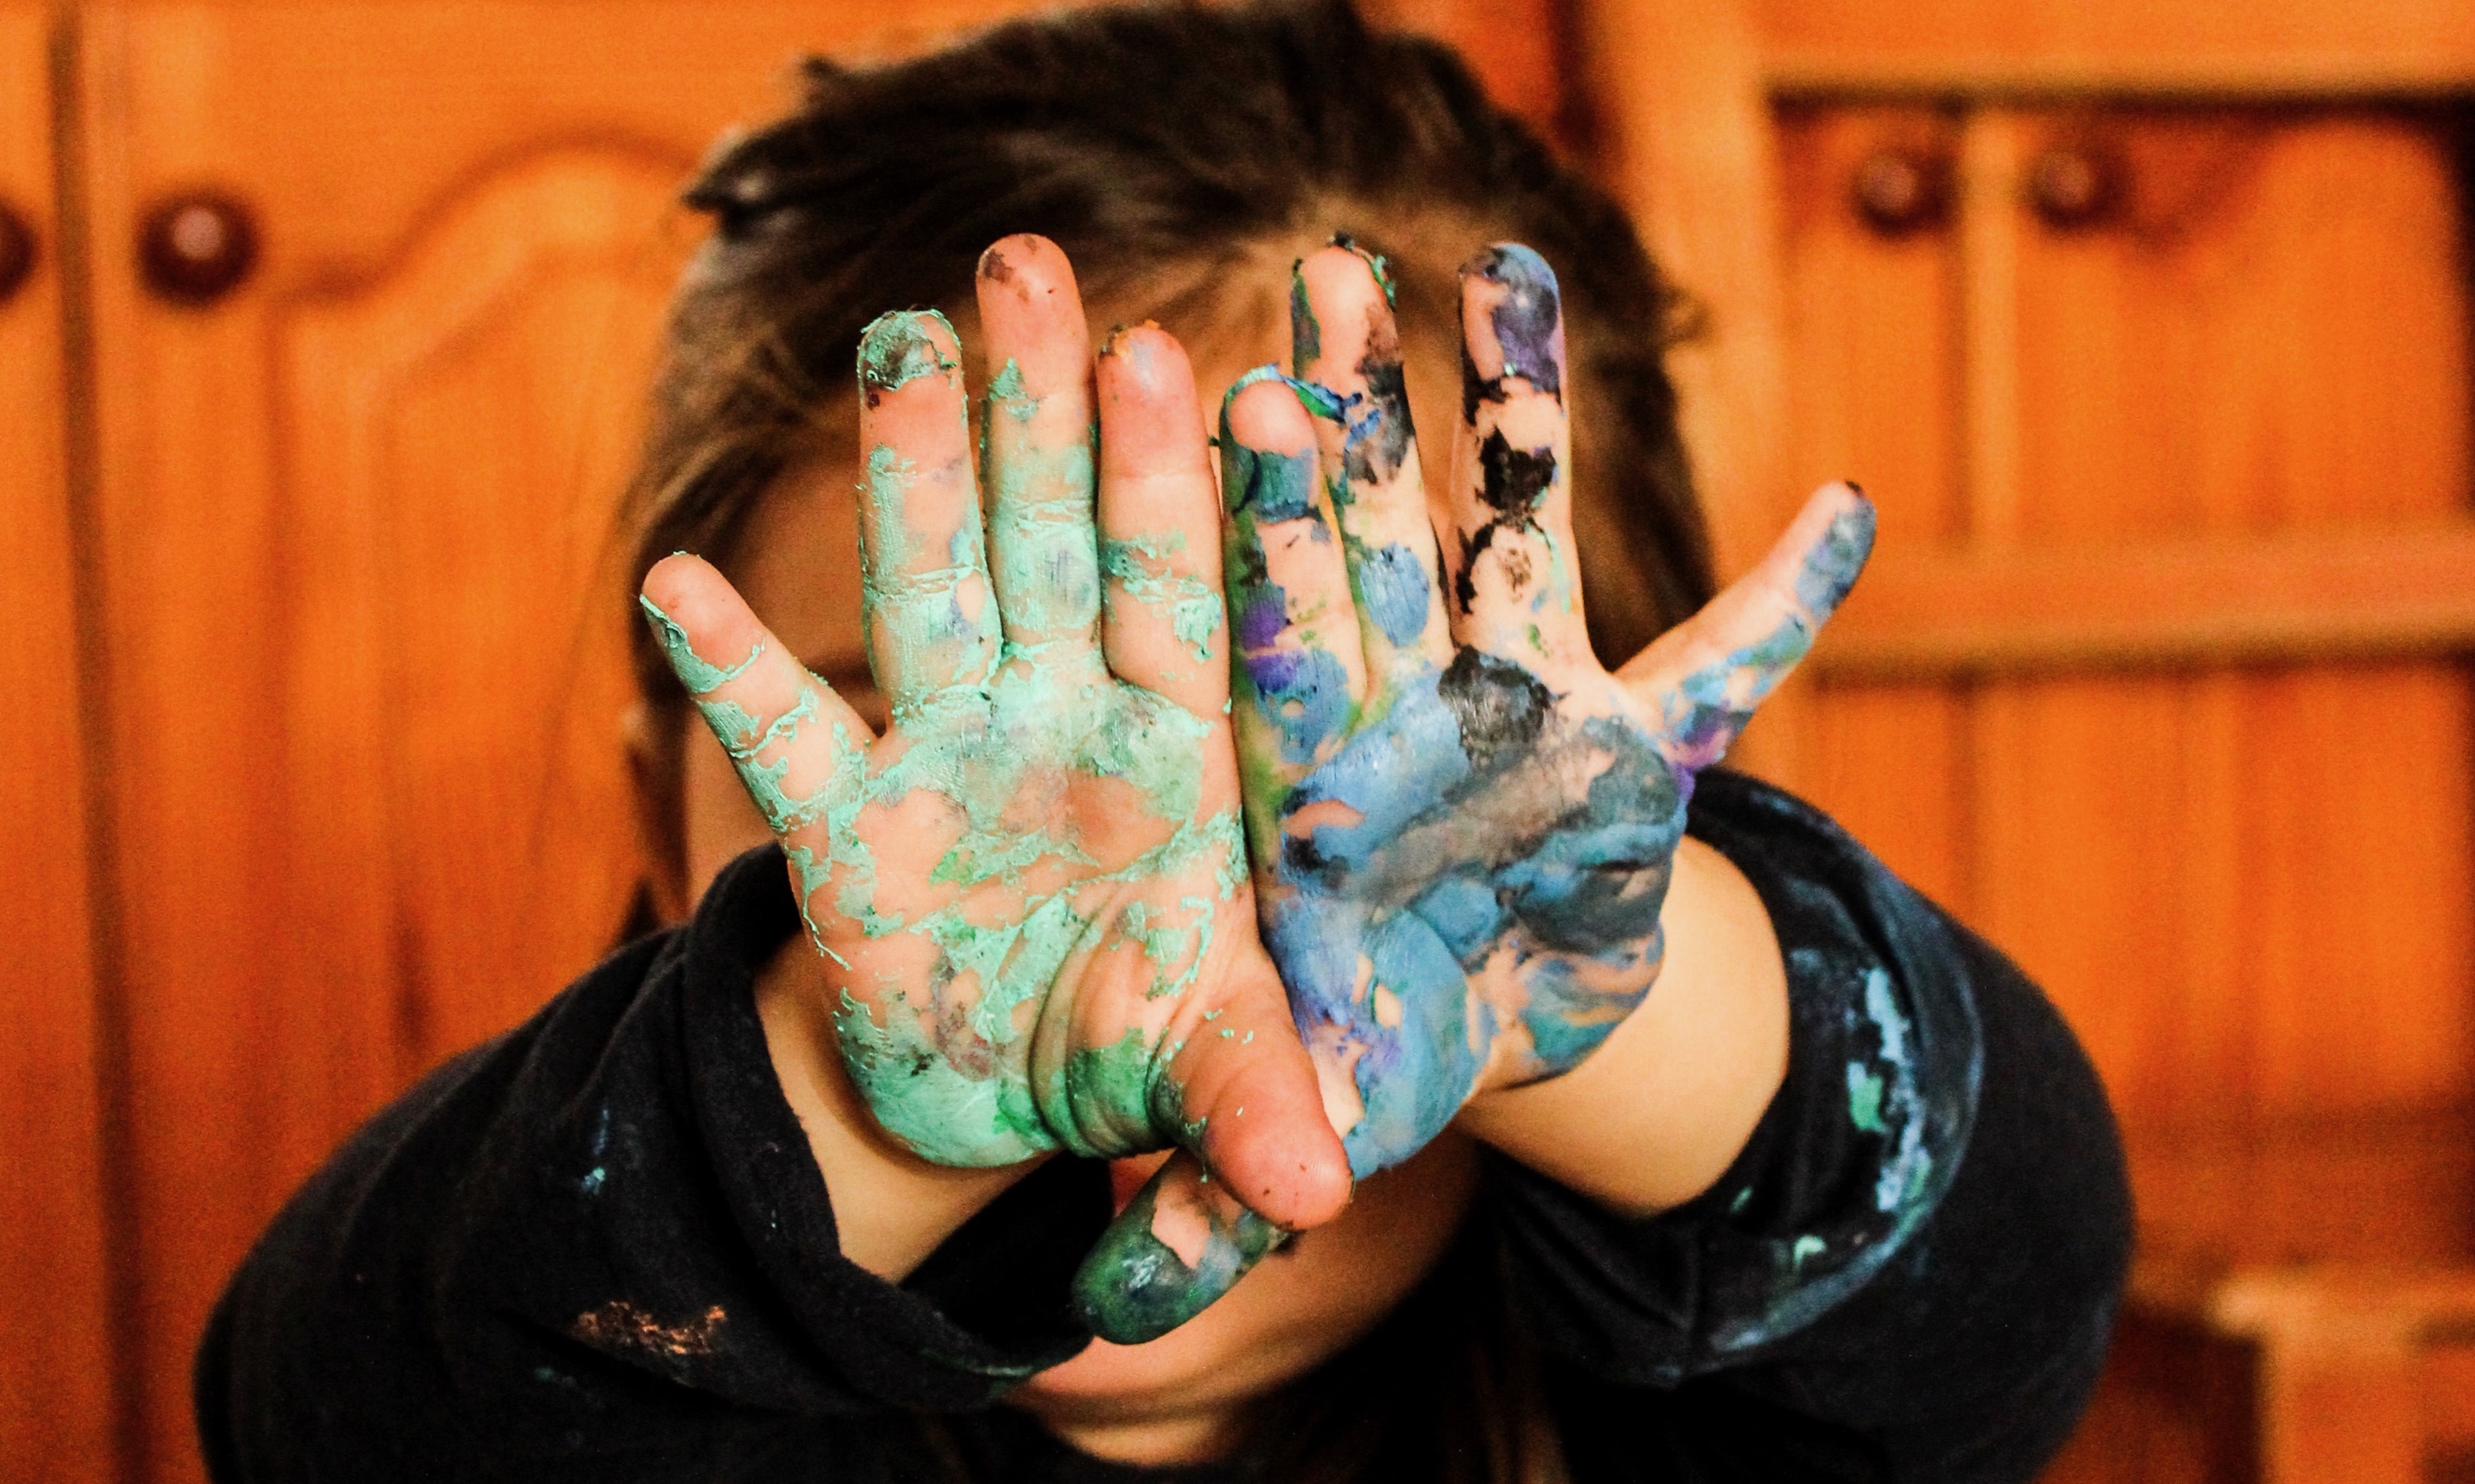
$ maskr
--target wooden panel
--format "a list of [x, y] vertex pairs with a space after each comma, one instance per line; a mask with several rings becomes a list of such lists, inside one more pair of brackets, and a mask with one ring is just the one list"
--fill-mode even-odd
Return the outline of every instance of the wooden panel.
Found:
[[2475, 523], [2417, 521], [2291, 530], [2257, 535], [2006, 549], [1903, 547], [1887, 541], [1812, 663], [1832, 677], [1923, 677], [2043, 669], [2467, 653], [2475, 650]]
[[[429, 1058], [511, 1020], [589, 960], [616, 927], [630, 836], [608, 811], [615, 750], [610, 634], [579, 625], [654, 308], [682, 239], [660, 205], [722, 126], [779, 109], [788, 61], [839, 35], [811, 6], [641, 4], [122, 5], [90, 12], [88, 87], [94, 151], [103, 521], [127, 918], [144, 1443], [147, 1477], [195, 1476], [184, 1378], [206, 1308], [259, 1225], [344, 1131]], [[261, 266], [232, 299], [200, 310], [149, 299], [128, 270], [135, 218], [159, 193], [203, 181], [233, 192], [258, 214]], [[907, 6], [906, 35], [967, 18], [987, 7]]]
[[2144, 4], [2137, 0], [2029, 0], [2002, 5], [1958, 0], [1761, 0], [1753, 8], [1773, 76], [1798, 86], [1915, 87], [2154, 88], [2218, 93], [2326, 93], [2358, 89], [2441, 90], [2475, 84], [2475, 14], [2457, 0], [2270, 0], [2242, 7]]
[[[472, 181], [385, 272], [350, 287], [327, 285], [274, 311], [286, 569], [295, 574], [286, 705], [296, 850], [289, 872], [296, 920], [335, 925], [306, 945], [288, 1001], [320, 992], [368, 1009], [357, 1034], [334, 1041], [373, 1055], [372, 1090], [517, 1021], [609, 945], [641, 870], [630, 836], [617, 721], [629, 702], [612, 493], [625, 485], [661, 312], [686, 234], [663, 231], [680, 163], [620, 152], [566, 150], [527, 158]], [[358, 910], [377, 882], [397, 897], [391, 915]], [[331, 1119], [303, 1120], [314, 1137]]]
[[63, 454], [61, 243], [53, 210], [52, 98], [45, 7], [0, 3], [0, 201], [35, 231], [38, 254], [33, 273], [0, 305], [0, 535], [9, 556], [10, 640], [0, 650], [0, 1303], [12, 1332], [0, 1350], [0, 1475], [28, 1481], [99, 1481], [113, 1475], [114, 1448], [98, 1070], [100, 1039], [89, 937], [87, 840], [80, 706], [84, 689], [77, 640], [70, 497]]
[[2145, 1249], [2201, 1261], [2214, 1271], [2239, 1264], [2276, 1265], [2313, 1261], [2370, 1264], [2463, 1264], [2475, 1250], [2475, 1109], [2442, 1107], [2271, 1117], [2180, 1129], [2133, 1129], [2128, 1137], [2135, 1203]]
[[[1900, 234], [1883, 234], [1858, 216], [1850, 184], [1866, 160], [1883, 151], [1932, 161], [1956, 149], [1951, 120], [1939, 109], [1913, 107], [1780, 109], [1777, 121], [1781, 165], [1789, 335], [1790, 481], [1800, 489], [1843, 476], [1865, 485], [1879, 513], [1876, 567], [1906, 552], [1938, 549], [1965, 528], [1960, 452], [1956, 242], [1945, 220]], [[1941, 685], [1831, 685], [1818, 689], [1808, 723], [1814, 763], [1804, 778], [1812, 797], [1912, 883], [1953, 909], [1966, 909], [1969, 872], [1966, 699]], [[1842, 654], [1841, 619], [1817, 660]], [[1880, 577], [1869, 571], [1857, 592], [1868, 600]]]
[[[2470, 1087], [2469, 990], [2475, 909], [2466, 886], [2468, 723], [2462, 678], [2446, 666], [2394, 666], [2242, 676], [2001, 683], [1990, 688], [1979, 752], [1987, 922], [2075, 1015], [2132, 1121], [2453, 1099]], [[2303, 531], [2322, 522], [2432, 521], [2463, 510], [2469, 485], [2465, 296], [2444, 144], [2411, 122], [2384, 116], [2118, 112], [2093, 124], [2052, 114], [2022, 118], [2023, 158], [2053, 139], [2096, 136], [2126, 171], [2126, 207], [2114, 224], [2084, 231], [2034, 229], [2021, 237], [2017, 290], [2023, 479], [2016, 518], [2022, 546], [2236, 531]], [[2287, 605], [2340, 597], [2330, 563], [2297, 562]]]
[[2273, 528], [2299, 521], [2430, 517], [2461, 509], [2469, 491], [2468, 328], [2449, 142], [2410, 120], [2372, 112], [2323, 114], [2158, 110], [2112, 113], [2086, 123], [2064, 114], [2030, 117], [2030, 153], [2051, 140], [2083, 142], [2118, 158], [2125, 200], [2119, 218], [2095, 231], [2031, 231], [2023, 239], [2017, 308], [2023, 397], [2023, 537], [2047, 542]]

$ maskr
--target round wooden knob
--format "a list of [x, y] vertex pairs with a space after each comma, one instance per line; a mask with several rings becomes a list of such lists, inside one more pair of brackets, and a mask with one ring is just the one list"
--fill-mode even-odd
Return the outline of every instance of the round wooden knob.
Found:
[[1944, 157], [1913, 149], [1885, 148], [1869, 155], [1857, 167], [1850, 184], [1851, 201], [1859, 216], [1876, 231], [1888, 234], [1901, 234], [1939, 224], [1947, 215], [1949, 198], [1949, 164]]
[[2076, 229], [2097, 224], [2108, 215], [2119, 197], [2121, 172], [2116, 161], [2097, 149], [2075, 145], [2051, 147], [2038, 156], [2029, 169], [2026, 184], [2030, 205], [2044, 221], [2056, 229]]
[[10, 204], [0, 201], [0, 304], [8, 302], [31, 276], [37, 257], [37, 241], [33, 228], [22, 213]]
[[160, 298], [186, 304], [205, 304], [223, 297], [242, 281], [256, 262], [258, 237], [251, 212], [237, 201], [216, 192], [193, 192], [167, 198], [148, 209], [141, 221], [137, 245], [144, 281]]

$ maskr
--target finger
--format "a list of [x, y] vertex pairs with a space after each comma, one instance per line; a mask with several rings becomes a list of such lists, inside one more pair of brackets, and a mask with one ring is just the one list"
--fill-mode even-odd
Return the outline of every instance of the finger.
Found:
[[[976, 280], [990, 378], [984, 424], [989, 556], [1006, 637], [1019, 647], [1076, 650], [1097, 662], [1100, 594], [1093, 520], [1093, 406], [1089, 332], [1072, 271], [1064, 254], [1044, 237], [1026, 234], [1003, 239], [982, 255]], [[1043, 659], [1052, 664], [1066, 656], [1056, 651]]]
[[1114, 335], [1100, 356], [1097, 377], [1102, 430], [1098, 502], [1107, 611], [1104, 643], [1109, 669], [1126, 682], [1150, 689], [1201, 717], [1217, 720], [1229, 698], [1229, 663], [1217, 556], [1219, 511], [1191, 367], [1176, 339], [1147, 324]]
[[1565, 401], [1565, 348], [1556, 280], [1542, 257], [1518, 244], [1499, 244], [1481, 253], [1461, 269], [1463, 350], [1463, 418], [1457, 435], [1448, 497], [1445, 562], [1452, 586], [1452, 615], [1458, 639], [1484, 652], [1548, 673], [1591, 665], [1572, 541], [1569, 425]]
[[821, 948], [824, 936], [808, 901], [825, 869], [822, 821], [830, 810], [858, 796], [864, 780], [865, 750], [872, 736], [865, 721], [769, 632], [723, 575], [700, 559], [680, 552], [656, 563], [644, 580], [639, 602], [665, 655], [727, 754], [770, 827], [790, 848], [804, 912]]
[[861, 505], [863, 614], [871, 665], [898, 725], [906, 716], [959, 692], [974, 695], [990, 675], [998, 650], [999, 623], [987, 566], [981, 517], [975, 491], [958, 342], [949, 324], [936, 311], [904, 311], [881, 316], [863, 334], [859, 356], [865, 468]]
[[1290, 1233], [1244, 1206], [1212, 1180], [1194, 1155], [1180, 1150], [1161, 1169], [1107, 1229], [1078, 1270], [1074, 1283], [1076, 1306], [1096, 1336], [1115, 1345], [1141, 1345], [1176, 1329], [1221, 1297]]
[[1224, 400], [1221, 422], [1224, 568], [1237, 651], [1233, 715], [1247, 777], [1266, 787], [1247, 790], [1248, 832], [1260, 854], [1275, 837], [1271, 825], [1286, 791], [1343, 737], [1364, 689], [1364, 665], [1343, 556], [1319, 468], [1319, 443], [1302, 398], [1313, 395], [1264, 368], [1240, 378]]
[[1765, 559], [1684, 623], [1671, 630], [1620, 669], [1617, 678], [1657, 717], [1661, 750], [1679, 766], [1697, 770], [1718, 761], [1766, 697], [1810, 648], [1814, 636], [1851, 588], [1871, 550], [1875, 527], [1873, 505], [1853, 484], [1836, 483], [1818, 489]]
[[1215, 1180], [1236, 1199], [1279, 1226], [1295, 1229], [1315, 1226], [1336, 1215], [1349, 1198], [1351, 1172], [1341, 1139], [1332, 1127], [1317, 1070], [1300, 1039], [1280, 977], [1260, 948], [1249, 942], [1245, 955], [1222, 978], [1231, 989], [1173, 1027], [1173, 1039], [1163, 1048], [1162, 1097], [1175, 1099], [1160, 1122], [1181, 1131], [1181, 1142], [1200, 1156]]
[[1438, 574], [1438, 552], [1409, 412], [1397, 327], [1381, 261], [1342, 241], [1303, 258], [1293, 273], [1292, 341], [1296, 376], [1334, 394], [1331, 415], [1316, 418], [1324, 473], [1341, 526], [1370, 684], [1379, 693], [1417, 671], [1449, 664], [1453, 647]]
[[1290, 1231], [1321, 1224], [1339, 1214], [1352, 1189], [1348, 1159], [1331, 1124], [1314, 1067], [1293, 1029], [1280, 981], [1268, 961], [1257, 958], [1252, 971], [1234, 971], [1239, 985], [1201, 1021], [1184, 1027], [1162, 1083], [1178, 1106], [1162, 1109], [1167, 1123], [1187, 1130], [1187, 1147], [1171, 1157], [1105, 1233], [1077, 1275], [1078, 1303], [1097, 1333], [1117, 1344], [1141, 1343], [1184, 1323], [1223, 1294]]

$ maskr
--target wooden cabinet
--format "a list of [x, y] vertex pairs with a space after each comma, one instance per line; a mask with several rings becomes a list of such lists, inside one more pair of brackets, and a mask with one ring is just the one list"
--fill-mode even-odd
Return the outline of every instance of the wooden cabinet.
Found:
[[[2414, 560], [2418, 542], [2462, 551], [2475, 479], [2458, 130], [2446, 118], [2372, 105], [2166, 106], [2136, 99], [2056, 105], [1844, 106], [1801, 99], [1781, 113], [1799, 474], [1850, 471], [1879, 491], [1891, 599], [1905, 557], [1941, 558], [1990, 587], [2089, 572], [2047, 620], [2080, 612], [2087, 631], [2000, 652], [1982, 633], [1940, 655], [1860, 594], [1817, 706], [1822, 799], [1889, 860], [2016, 954], [2070, 1012], [2135, 1129], [2463, 1103], [2475, 1085], [2475, 886], [2470, 886], [2469, 708], [2464, 674], [2421, 630], [2334, 632], [2355, 617], [2314, 584], [2322, 543], [2357, 547], [2390, 582], [2373, 604], [2417, 601], [2416, 586], [2465, 581]], [[1888, 155], [1948, 172], [1949, 204], [1932, 223], [1895, 231], [1866, 222], [1853, 196], [1859, 172]], [[2307, 597], [2331, 632], [2296, 632], [2226, 573], [2244, 562]], [[2084, 219], [2040, 208], [2039, 171], [2095, 170], [2101, 201]], [[2144, 562], [2169, 587], [2150, 597], [2127, 589]]]

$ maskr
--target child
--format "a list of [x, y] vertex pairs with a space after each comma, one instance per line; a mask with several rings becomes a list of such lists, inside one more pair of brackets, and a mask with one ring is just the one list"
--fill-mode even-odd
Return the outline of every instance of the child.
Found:
[[[808, 109], [724, 153], [696, 191], [723, 227], [684, 286], [646, 475], [646, 814], [686, 928], [623, 949], [520, 1030], [448, 1065], [362, 1131], [281, 1216], [228, 1292], [199, 1360], [200, 1423], [217, 1476], [1021, 1478], [2027, 1478], [2066, 1434], [2095, 1375], [2127, 1246], [2127, 1197], [2103, 1099], [2070, 1034], [2020, 974], [1795, 800], [1722, 772], [1701, 774], [1853, 576], [1870, 526], [1860, 499], [1826, 491], [1760, 576], [1609, 677], [1590, 650], [1630, 656], [1709, 596], [1657, 350], [1666, 302], [1617, 214], [1491, 109], [1438, 49], [1366, 34], [1344, 10], [1105, 12], [1013, 26], [918, 63], [820, 80]], [[864, 609], [886, 736], [846, 705]], [[1219, 524], [1197, 384], [1237, 385], [1221, 417]], [[964, 364], [987, 368], [979, 458], [964, 429]], [[1110, 337], [1093, 368], [1084, 298], [1101, 322], [1159, 320]], [[837, 369], [861, 351], [859, 443]]]

